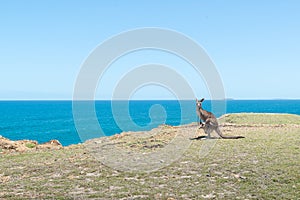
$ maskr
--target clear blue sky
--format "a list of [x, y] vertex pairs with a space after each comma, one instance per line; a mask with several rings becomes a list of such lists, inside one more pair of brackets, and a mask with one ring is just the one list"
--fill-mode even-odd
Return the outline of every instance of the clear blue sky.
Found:
[[[300, 98], [300, 1], [293, 0], [276, 1], [272, 0], [224, 1], [189, 1], [153, 0], [149, 1], [133, 0], [82, 1], [28, 0], [24, 1], [8, 0], [0, 0], [0, 7], [0, 99], [71, 99], [75, 81], [81, 65], [93, 49], [102, 42], [114, 35], [132, 29], [147, 27], [160, 27], [174, 30], [189, 36], [204, 48], [215, 64], [222, 78], [225, 90], [226, 97], [240, 99]], [[148, 97], [141, 92], [140, 97], [149, 98], [151, 92], [162, 95], [157, 97], [164, 98], [163, 91], [157, 92], [152, 89], [147, 90]], [[156, 63], [163, 55], [155, 57], [158, 52], [153, 53]], [[141, 59], [139, 64], [152, 61]], [[170, 63], [165, 62], [171, 66], [177, 59], [173, 59]], [[196, 95], [207, 96], [205, 92]]]

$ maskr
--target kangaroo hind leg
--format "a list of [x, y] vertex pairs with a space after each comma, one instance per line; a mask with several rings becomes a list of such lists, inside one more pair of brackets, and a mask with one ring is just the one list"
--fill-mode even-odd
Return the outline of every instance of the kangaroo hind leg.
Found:
[[205, 124], [204, 130], [207, 135], [207, 138], [210, 139], [211, 137], [211, 135], [210, 135], [212, 131], [212, 128], [210, 124]]

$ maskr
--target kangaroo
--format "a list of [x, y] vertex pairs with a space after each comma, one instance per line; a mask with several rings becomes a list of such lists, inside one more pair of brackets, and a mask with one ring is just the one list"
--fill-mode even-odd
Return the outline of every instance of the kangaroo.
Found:
[[[200, 119], [200, 127], [198, 128], [204, 128], [204, 131], [208, 136], [209, 139], [212, 131], [216, 131], [216, 132], [221, 138], [226, 139], [234, 139], [245, 138], [242, 136], [226, 136], [222, 134], [219, 128], [219, 125], [217, 120], [213, 113], [210, 112], [203, 109], [202, 106], [202, 102], [204, 101], [204, 97], [200, 100], [196, 99], [196, 112], [198, 116]], [[203, 124], [201, 121], [202, 119], [204, 122]]]

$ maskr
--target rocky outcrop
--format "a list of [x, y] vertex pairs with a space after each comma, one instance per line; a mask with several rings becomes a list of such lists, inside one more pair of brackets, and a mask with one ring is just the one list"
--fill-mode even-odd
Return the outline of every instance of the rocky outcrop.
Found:
[[39, 145], [37, 145], [37, 149], [61, 149], [62, 147], [61, 143], [57, 140], [51, 140], [47, 142]]
[[53, 149], [55, 150], [63, 148], [63, 147], [59, 141], [57, 140], [51, 140], [48, 142], [42, 144], [38, 144], [38, 142], [33, 140], [21, 140], [13, 141], [8, 139], [1, 136], [0, 137], [0, 153], [4, 153], [21, 152], [33, 151], [47, 149]]

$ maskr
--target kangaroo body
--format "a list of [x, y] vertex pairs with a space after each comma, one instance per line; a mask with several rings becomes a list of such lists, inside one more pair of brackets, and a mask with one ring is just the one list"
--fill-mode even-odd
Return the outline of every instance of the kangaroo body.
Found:
[[[204, 101], [204, 97], [203, 99], [199, 100], [196, 99], [196, 112], [199, 118], [200, 118], [200, 128], [204, 128], [204, 132], [208, 135], [208, 138], [210, 138], [210, 133], [211, 135], [212, 131], [216, 131], [216, 132], [221, 138], [226, 139], [234, 139], [245, 138], [242, 136], [227, 136], [223, 135], [219, 128], [219, 125], [217, 120], [213, 113], [210, 112], [203, 109], [202, 106], [202, 102]], [[202, 120], [204, 121], [204, 125], [201, 121]]]

